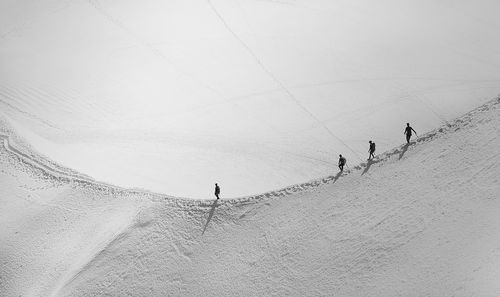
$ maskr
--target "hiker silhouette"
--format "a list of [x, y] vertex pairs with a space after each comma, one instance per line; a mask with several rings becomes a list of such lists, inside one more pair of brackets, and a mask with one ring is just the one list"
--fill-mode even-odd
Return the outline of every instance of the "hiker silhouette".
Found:
[[216, 182], [215, 185], [215, 191], [214, 193], [217, 198], [218, 199], [219, 199], [220, 189], [220, 188]]
[[339, 157], [338, 168], [339, 166], [340, 171], [344, 171], [343, 170], [344, 165], [346, 165], [346, 158], [344, 157], [340, 154]]
[[418, 136], [416, 131], [411, 127], [409, 123], [407, 123], [407, 125], [404, 131], [405, 136], [406, 134], [406, 139], [407, 143], [410, 143], [410, 140], [412, 135], [412, 131], [416, 133], [414, 134]]
[[375, 143], [370, 140], [369, 143], [369, 148], [368, 153], [369, 151], [369, 156], [368, 160], [373, 159], [371, 158], [375, 158], [374, 154], [375, 150]]

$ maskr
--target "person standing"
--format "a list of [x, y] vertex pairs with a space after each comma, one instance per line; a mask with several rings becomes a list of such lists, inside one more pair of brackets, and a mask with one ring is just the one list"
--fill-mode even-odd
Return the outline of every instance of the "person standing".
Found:
[[339, 157], [338, 168], [339, 166], [340, 171], [343, 171], [343, 168], [346, 164], [346, 158], [344, 157], [340, 154]]
[[374, 158], [375, 147], [375, 143], [370, 140], [369, 143], [369, 156], [368, 160], [372, 159], [373, 158]]
[[220, 188], [216, 182], [215, 185], [215, 191], [214, 193], [217, 198], [218, 199], [219, 199], [220, 189]]
[[415, 136], [416, 134], [418, 138], [417, 132], [411, 127], [409, 123], [407, 123], [407, 127], [405, 129], [404, 133], [406, 136], [406, 140], [409, 145], [412, 134], [412, 131], [415, 132]]

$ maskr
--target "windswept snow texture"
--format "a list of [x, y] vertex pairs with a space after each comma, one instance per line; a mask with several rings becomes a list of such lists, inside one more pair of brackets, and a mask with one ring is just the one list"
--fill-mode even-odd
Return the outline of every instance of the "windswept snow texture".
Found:
[[211, 198], [215, 181], [221, 184], [223, 198], [254, 194], [330, 174], [341, 152], [352, 165], [367, 157], [367, 140], [374, 139], [380, 151], [386, 150], [404, 141], [402, 133], [406, 122], [411, 122], [418, 132], [429, 131], [500, 94], [500, 2], [495, 0], [417, 1], [286, 0], [280, 1], [250, 0], [168, 1], [96, 0], [2, 0], [0, 6], [0, 110], [22, 136], [40, 152], [59, 163], [100, 180], [126, 187], [137, 187], [182, 197]]
[[2, 214], [0, 218], [0, 296], [19, 296], [288, 296], [500, 296], [500, 152], [500, 99], [496, 99], [441, 128], [420, 137], [416, 142], [393, 149], [370, 163], [364, 163], [343, 173], [252, 197], [214, 201], [183, 199], [119, 188], [93, 182], [75, 172], [54, 165], [19, 143], [12, 131], [3, 126], [3, 144], [0, 148], [0, 200]]

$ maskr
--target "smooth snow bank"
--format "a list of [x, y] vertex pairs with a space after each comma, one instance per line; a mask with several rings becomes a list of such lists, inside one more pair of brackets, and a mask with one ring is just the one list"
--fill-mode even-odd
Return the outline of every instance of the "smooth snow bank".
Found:
[[0, 2], [0, 111], [8, 117], [19, 133], [40, 152], [60, 163], [100, 180], [127, 187], [139, 187], [172, 195], [210, 199], [214, 182], [221, 183], [223, 198], [235, 197], [269, 190], [330, 174], [339, 153], [356, 162], [365, 158], [368, 139], [375, 139], [380, 150], [387, 150], [400, 143], [405, 123], [410, 121], [418, 132], [430, 131], [500, 94], [500, 41], [498, 37], [500, 2], [488, 0], [468, 1], [326, 0], [265, 1], [259, 0], [166, 1], [160, 0], [134, 1], [5, 0]]
[[332, 296], [498, 296], [500, 292], [500, 202], [499, 198], [500, 138], [500, 99], [497, 99], [420, 138], [409, 146], [401, 146], [380, 156], [373, 162], [355, 167], [344, 173], [252, 197], [218, 201], [201, 201], [174, 198], [108, 186], [53, 172], [39, 165], [34, 152], [20, 154], [9, 147], [5, 137], [0, 154], [0, 196], [2, 208], [0, 219], [0, 296]]

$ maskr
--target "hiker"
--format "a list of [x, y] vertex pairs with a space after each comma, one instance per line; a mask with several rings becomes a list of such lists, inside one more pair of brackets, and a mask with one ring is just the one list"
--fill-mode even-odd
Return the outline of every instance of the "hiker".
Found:
[[220, 188], [216, 182], [215, 185], [215, 191], [214, 193], [217, 198], [218, 199], [219, 199], [220, 189]]
[[339, 166], [340, 171], [344, 171], [343, 170], [344, 165], [346, 165], [346, 158], [344, 157], [340, 154], [339, 157], [338, 168]]
[[369, 156], [368, 160], [372, 159], [373, 158], [374, 158], [375, 147], [375, 143], [370, 140], [369, 143]]
[[406, 139], [408, 144], [410, 143], [410, 139], [412, 135], [412, 131], [415, 132], [415, 136], [416, 134], [418, 138], [417, 132], [411, 127], [409, 123], [407, 123], [407, 127], [405, 129], [404, 134], [406, 135]]

